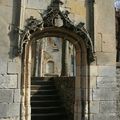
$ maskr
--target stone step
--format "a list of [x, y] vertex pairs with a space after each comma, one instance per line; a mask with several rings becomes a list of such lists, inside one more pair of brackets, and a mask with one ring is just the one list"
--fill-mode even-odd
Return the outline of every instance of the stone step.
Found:
[[31, 77], [31, 80], [35, 80], [48, 81], [54, 81], [54, 78], [50, 77]]
[[32, 120], [67, 120], [67, 117], [65, 113], [52, 113], [50, 114], [32, 114], [31, 117]]
[[50, 107], [61, 106], [62, 104], [63, 103], [59, 100], [45, 100], [47, 101], [43, 100], [45, 101], [31, 101], [31, 107]]
[[55, 85], [31, 85], [31, 90], [43, 90], [48, 89], [46, 90], [52, 89], [56, 89]]
[[51, 89], [49, 90], [31, 90], [31, 95], [53, 95], [58, 94], [58, 91], [55, 89]]
[[53, 80], [53, 77], [31, 77], [32, 80]]
[[65, 110], [63, 106], [58, 106], [54, 107], [32, 107], [31, 110], [32, 114], [37, 114], [41, 113], [42, 114], [47, 113], [45, 114], [52, 113], [58, 113], [65, 112]]
[[49, 100], [59, 100], [61, 98], [59, 96], [55, 94], [56, 95], [35, 95], [31, 96], [31, 100], [34, 101]]
[[31, 83], [31, 85], [55, 85], [55, 82], [53, 81], [49, 81], [37, 80], [32, 80]]

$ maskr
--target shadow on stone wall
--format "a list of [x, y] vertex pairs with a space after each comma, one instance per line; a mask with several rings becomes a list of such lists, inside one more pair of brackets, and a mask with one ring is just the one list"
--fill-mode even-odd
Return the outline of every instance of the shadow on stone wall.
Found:
[[86, 27], [88, 31], [89, 29], [89, 10], [88, 1], [90, 0], [85, 0], [85, 4], [84, 5], [86, 9]]
[[60, 95], [62, 100], [63, 100], [65, 108], [66, 108], [66, 111], [69, 118], [69, 120], [73, 120], [74, 118], [74, 111], [75, 97], [75, 77], [57, 77], [55, 78], [54, 79], [55, 83], [57, 88], [59, 92], [59, 96]]
[[[85, 0], [86, 16], [86, 27], [89, 33], [91, 38], [93, 41], [94, 42], [94, 0]], [[94, 44], [95, 43], [93, 43], [93, 44]]]
[[12, 12], [12, 22], [10, 26], [10, 31], [8, 35], [10, 39], [10, 49], [8, 55], [9, 53], [9, 58], [11, 59], [15, 58], [18, 54], [18, 47], [19, 33], [16, 29], [17, 28], [19, 28], [20, 23], [20, 19], [21, 5], [21, 0], [15, 0], [13, 1]]

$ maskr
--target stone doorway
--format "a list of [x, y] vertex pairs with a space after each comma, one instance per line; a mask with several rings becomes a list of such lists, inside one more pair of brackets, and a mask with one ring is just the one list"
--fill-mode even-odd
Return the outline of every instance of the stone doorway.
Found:
[[38, 119], [43, 119], [47, 120], [52, 119], [52, 120], [60, 118], [60, 120], [74, 120], [74, 113], [75, 93], [75, 88], [76, 68], [76, 54], [75, 47], [69, 41], [59, 37], [44, 37], [44, 38], [34, 41], [31, 44], [32, 53], [31, 58], [32, 62], [31, 65], [31, 77], [32, 75], [31, 82], [31, 120]]
[[[84, 27], [84, 24], [80, 22], [79, 24], [75, 26], [68, 16], [69, 12], [67, 11], [63, 11], [61, 12], [60, 8], [60, 4], [62, 4], [63, 3], [59, 0], [53, 0], [48, 8], [42, 15], [42, 21], [38, 20], [32, 16], [27, 20], [28, 23], [25, 28], [27, 28], [23, 36], [23, 38], [20, 42], [20, 49], [23, 57], [22, 58], [23, 62], [22, 67], [23, 68], [22, 73], [23, 73], [22, 80], [22, 88], [23, 92], [22, 103], [22, 114], [23, 120], [31, 120], [31, 98], [30, 100], [31, 94], [31, 77], [36, 76], [38, 77], [43, 76], [43, 77], [47, 76], [57, 76], [59, 81], [61, 82], [65, 80], [63, 79], [64, 80], [59, 79], [59, 76], [67, 76], [72, 73], [67, 71], [69, 70], [66, 65], [66, 62], [63, 62], [64, 60], [65, 61], [67, 57], [66, 57], [65, 49], [61, 49], [63, 54], [64, 52], [63, 59], [61, 67], [65, 69], [63, 69], [59, 73], [59, 68], [57, 74], [56, 73], [56, 68], [52, 57], [50, 57], [48, 53], [45, 53], [44, 57], [48, 58], [45, 64], [46, 65], [45, 67], [41, 67], [43, 64], [42, 65], [42, 60], [43, 52], [39, 49], [41, 49], [40, 45], [39, 45], [42, 39], [44, 39], [49, 38], [49, 42], [51, 42], [50, 38], [62, 38], [64, 42], [68, 41], [70, 43], [74, 46], [75, 52], [75, 56], [73, 55], [72, 54], [71, 58], [75, 57], [75, 68], [74, 67], [70, 67], [75, 78], [74, 81], [73, 85], [74, 91], [74, 102], [72, 103], [73, 107], [73, 113], [74, 115], [73, 120], [81, 120], [88, 119], [89, 117], [89, 94], [90, 90], [89, 85], [89, 68], [90, 62], [94, 61], [93, 52], [93, 45], [90, 37], [87, 31]], [[53, 43], [52, 45], [54, 49], [53, 49], [55, 52], [58, 51], [57, 44]], [[37, 55], [36, 54], [34, 59], [33, 55], [34, 56], [33, 52], [33, 48], [35, 48]], [[45, 70], [43, 70], [48, 68], [48, 67], [52, 66], [52, 71]], [[32, 45], [33, 41], [37, 45], [38, 43], [38, 47], [36, 49], [36, 46]], [[74, 59], [70, 61], [72, 62], [70, 63], [74, 63]], [[65, 48], [66, 44], [64, 44]], [[70, 81], [69, 78], [68, 81]]]
[[24, 77], [23, 75], [25, 90], [24, 88], [24, 92], [23, 90], [25, 96], [23, 96], [23, 104], [25, 109], [24, 112], [25, 116], [25, 120], [30, 120], [31, 118], [31, 104], [30, 100], [31, 82], [31, 76], [32, 56], [32, 41], [40, 40], [40, 39], [48, 36], [55, 37], [60, 37], [60, 38], [64, 37], [64, 39], [69, 41], [75, 46], [76, 54], [76, 74], [74, 82], [75, 86], [74, 87], [75, 90], [74, 91], [75, 95], [74, 100], [73, 106], [74, 104], [74, 120], [79, 120], [85, 118], [85, 110], [88, 104], [88, 98], [89, 100], [88, 91], [88, 69], [87, 54], [87, 50], [84, 43], [83, 39], [79, 37], [75, 34], [67, 31], [65, 29], [57, 28], [50, 28], [48, 29], [43, 29], [45, 30], [35, 32], [31, 38], [31, 39], [28, 44], [25, 45], [25, 49], [24, 60]]

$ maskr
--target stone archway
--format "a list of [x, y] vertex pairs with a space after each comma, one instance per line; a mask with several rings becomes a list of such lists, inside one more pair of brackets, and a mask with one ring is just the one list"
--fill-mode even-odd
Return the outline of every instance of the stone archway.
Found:
[[23, 93], [24, 93], [23, 98], [23, 104], [25, 120], [30, 120], [31, 114], [30, 109], [31, 111], [30, 104], [30, 98], [31, 74], [31, 43], [32, 41], [40, 39], [44, 37], [51, 36], [59, 37], [63, 37], [67, 40], [68, 40], [75, 46], [76, 52], [76, 71], [75, 88], [75, 95], [74, 112], [74, 120], [79, 120], [85, 117], [84, 115], [86, 106], [88, 103], [88, 91], [85, 90], [88, 90], [84, 88], [88, 88], [88, 68], [87, 53], [87, 49], [85, 43], [84, 45], [84, 40], [76, 34], [62, 28], [48, 27], [50, 28], [45, 28], [45, 29], [34, 32], [31, 37], [31, 40], [29, 40], [28, 44], [26, 44], [24, 48], [25, 48], [24, 61], [24, 73], [23, 82], [24, 86]]
[[[23, 56], [22, 61], [23, 59], [23, 69], [22, 74], [23, 72], [22, 81], [22, 90], [23, 94], [22, 99], [22, 114], [23, 120], [30, 120], [31, 118], [30, 96], [30, 90], [31, 82], [30, 84], [31, 78], [31, 53], [32, 55], [31, 49], [31, 45], [32, 41], [40, 40], [41, 39], [45, 37], [57, 37], [64, 38], [64, 40], [67, 40], [71, 42], [75, 48], [76, 52], [76, 70], [75, 89], [75, 93], [74, 112], [74, 120], [81, 120], [85, 119], [86, 109], [89, 110], [89, 62], [93, 61], [93, 45], [88, 33], [84, 27], [84, 24], [80, 22], [78, 25], [74, 26], [73, 22], [70, 20], [68, 16], [69, 12], [67, 11], [61, 12], [59, 8], [59, 4], [61, 4], [60, 0], [53, 0], [51, 4], [45, 12], [41, 21], [40, 21], [35, 18], [31, 17], [27, 20], [28, 22], [22, 38], [19, 45], [20, 52]], [[61, 19], [62, 25], [56, 24], [55, 22], [59, 19]], [[89, 111], [88, 112], [87, 116], [89, 116]]]

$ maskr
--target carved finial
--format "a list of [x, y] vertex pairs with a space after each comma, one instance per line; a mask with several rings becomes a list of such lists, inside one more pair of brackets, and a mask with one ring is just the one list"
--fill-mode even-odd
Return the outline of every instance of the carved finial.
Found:
[[54, 7], [60, 7], [58, 6], [63, 5], [63, 2], [59, 0], [52, 0], [51, 4], [53, 8]]
[[64, 3], [60, 0], [52, 0], [52, 4], [64, 5], [62, 4]]

